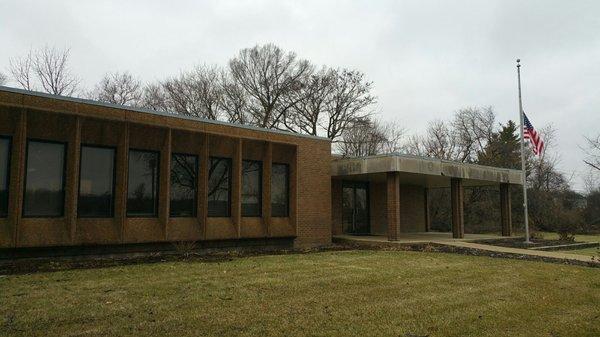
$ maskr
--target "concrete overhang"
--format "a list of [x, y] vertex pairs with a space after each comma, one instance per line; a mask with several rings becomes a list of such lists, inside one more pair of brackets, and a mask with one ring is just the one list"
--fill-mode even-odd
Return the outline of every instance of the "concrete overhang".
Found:
[[350, 158], [334, 157], [331, 164], [331, 174], [333, 178], [355, 180], [384, 180], [386, 172], [400, 172], [401, 184], [426, 186], [431, 187], [448, 187], [451, 178], [462, 178], [466, 186], [476, 186], [497, 185], [503, 183], [522, 185], [522, 172], [518, 170], [462, 163], [432, 158], [401, 154], [376, 155], [375, 156]]

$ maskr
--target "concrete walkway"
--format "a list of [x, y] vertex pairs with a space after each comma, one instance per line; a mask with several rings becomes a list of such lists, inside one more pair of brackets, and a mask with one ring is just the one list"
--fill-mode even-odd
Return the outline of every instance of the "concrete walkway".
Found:
[[591, 256], [573, 254], [559, 251], [544, 251], [528, 249], [496, 246], [471, 242], [457, 241], [432, 241], [431, 243], [462, 248], [474, 249], [498, 253], [520, 255], [553, 259], [556, 259], [568, 261], [574, 261], [590, 263], [596, 263], [600, 264], [600, 260], [595, 259]]
[[[406, 244], [429, 243], [433, 241], [438, 241], [442, 242], [451, 241], [472, 241], [494, 239], [501, 239], [501, 236], [492, 234], [465, 234], [464, 239], [454, 239], [451, 232], [417, 232], [413, 233], [401, 233], [401, 234], [397, 241], [392, 241], [395, 243], [402, 244]], [[333, 237], [335, 241], [340, 242], [344, 241], [353, 242], [389, 242], [387, 236], [383, 235], [351, 235], [345, 234], [343, 235], [336, 235]]]
[[387, 236], [375, 236], [371, 235], [367, 236], [342, 235], [334, 236], [334, 242], [343, 243], [352, 243], [375, 246], [408, 246], [417, 244], [430, 244], [483, 251], [492, 253], [512, 255], [525, 258], [552, 260], [556, 262], [573, 262], [577, 264], [600, 265], [600, 260], [591, 256], [572, 254], [567, 251], [544, 251], [538, 250], [506, 247], [470, 242], [475, 241], [489, 239], [500, 239], [504, 237], [495, 235], [473, 234], [465, 234], [465, 238], [461, 239], [453, 239], [451, 233], [431, 232], [425, 233], [403, 233], [401, 238], [397, 241], [388, 241]]

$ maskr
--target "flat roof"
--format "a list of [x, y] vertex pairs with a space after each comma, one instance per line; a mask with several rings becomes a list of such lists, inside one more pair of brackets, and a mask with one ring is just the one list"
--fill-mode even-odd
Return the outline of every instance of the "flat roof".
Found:
[[511, 169], [463, 163], [441, 159], [403, 154], [393, 153], [382, 155], [345, 158], [341, 157], [333, 158], [331, 165], [331, 176], [337, 178], [359, 179], [363, 178], [381, 180], [386, 172], [401, 172], [401, 183], [433, 187], [447, 187], [451, 177], [464, 179], [467, 186], [478, 186], [493, 185], [504, 183], [522, 185], [522, 171]]
[[246, 125], [226, 122], [217, 120], [213, 120], [195, 116], [184, 115], [176, 112], [155, 110], [144, 108], [127, 106], [88, 99], [66, 96], [56, 95], [35, 91], [3, 86], [0, 86], [0, 91], [45, 98], [96, 106], [120, 109], [137, 112], [155, 115], [182, 119], [196, 121], [210, 124], [230, 126], [232, 127], [257, 131], [263, 132], [280, 134], [290, 136], [309, 138], [327, 141], [331, 141], [329, 138], [298, 133], [282, 130], [269, 129], [250, 125]]

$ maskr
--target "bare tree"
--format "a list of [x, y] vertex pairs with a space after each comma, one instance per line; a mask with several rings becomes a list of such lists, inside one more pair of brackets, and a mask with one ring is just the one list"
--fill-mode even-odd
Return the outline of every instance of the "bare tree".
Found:
[[325, 104], [327, 113], [323, 127], [326, 131], [326, 136], [334, 141], [340, 137], [348, 127], [358, 122], [368, 119], [372, 112], [364, 110], [376, 102], [376, 97], [370, 94], [372, 87], [372, 82], [366, 81], [363, 73], [355, 70], [342, 69], [338, 69], [334, 71], [332, 83], [332, 90]]
[[9, 70], [11, 74], [13, 79], [24, 89], [29, 90], [34, 90], [34, 58], [34, 54], [33, 50], [29, 50], [27, 54], [24, 56], [16, 58], [9, 58]]
[[222, 94], [220, 84], [220, 70], [216, 67], [201, 66], [195, 68], [194, 71], [181, 73], [178, 77], [171, 78], [161, 83], [164, 92], [165, 104], [169, 110], [185, 115], [201, 117], [214, 120], [219, 118], [220, 110], [219, 110]]
[[402, 148], [401, 142], [405, 132], [405, 130], [396, 125], [398, 124], [367, 119], [368, 120], [359, 120], [344, 130], [341, 141], [337, 145], [339, 153], [345, 156], [367, 156], [379, 154], [399, 152]]
[[549, 124], [539, 130], [540, 137], [544, 140], [544, 146], [541, 154], [534, 157], [529, 146], [527, 150], [527, 160], [529, 164], [527, 181], [530, 188], [547, 192], [566, 191], [569, 187], [569, 180], [565, 175], [557, 170], [560, 159], [558, 155], [553, 152], [555, 146], [556, 134], [556, 129]]
[[145, 108], [154, 110], [159, 111], [168, 111], [167, 102], [167, 95], [164, 89], [160, 83], [148, 83], [142, 90], [142, 94], [141, 101], [140, 105]]
[[454, 133], [449, 124], [441, 120], [435, 120], [429, 123], [425, 135], [421, 136], [412, 136], [409, 140], [407, 147], [408, 153], [421, 156], [425, 156], [449, 160], [456, 160], [459, 156], [457, 138]]
[[106, 74], [91, 94], [91, 98], [101, 101], [115, 104], [135, 106], [140, 106], [143, 94], [141, 81], [128, 72], [121, 73], [117, 72], [110, 74]]
[[278, 128], [287, 111], [294, 104], [293, 100], [286, 99], [304, 83], [304, 78], [311, 74], [313, 66], [307, 61], [298, 59], [295, 53], [290, 52], [286, 53], [278, 47], [272, 44], [261, 45], [241, 50], [237, 56], [230, 60], [229, 69], [232, 77], [238, 85], [242, 87], [249, 97], [248, 112], [250, 119], [250, 123], [261, 127], [272, 128]]
[[414, 136], [410, 138], [407, 147], [408, 152], [412, 154], [432, 157], [463, 162], [475, 162], [479, 153], [481, 153], [494, 134], [495, 128], [495, 113], [491, 107], [481, 108], [473, 107], [458, 110], [455, 114], [451, 122], [437, 120], [430, 122], [427, 128], [426, 134], [422, 136]]
[[77, 92], [79, 84], [79, 80], [76, 76], [72, 74], [68, 63], [70, 50], [45, 47], [38, 50], [30, 50], [27, 55], [19, 58], [14, 58], [10, 60], [10, 70], [14, 80], [20, 84], [24, 89], [31, 90], [42, 90], [48, 93], [59, 95], [65, 95], [70, 96]]
[[476, 107], [467, 107], [456, 112], [452, 125], [455, 133], [456, 141], [458, 147], [457, 160], [461, 162], [475, 162], [477, 158], [478, 153], [482, 152], [494, 133], [495, 125], [495, 114], [491, 106], [482, 108]]
[[286, 98], [291, 101], [291, 107], [283, 120], [285, 127], [290, 131], [312, 135], [318, 135], [323, 121], [324, 115], [327, 111], [329, 100], [333, 99], [332, 94], [334, 87], [336, 73], [333, 71], [324, 67], [319, 71], [306, 77], [306, 82], [298, 89]]
[[589, 195], [590, 194], [596, 192], [600, 192], [600, 172], [596, 169], [592, 167], [590, 167], [588, 172], [583, 176], [583, 184], [584, 182], [585, 193]]
[[242, 86], [237, 83], [230, 75], [227, 71], [221, 71], [221, 90], [222, 94], [221, 101], [221, 107], [226, 116], [228, 123], [248, 124], [250, 119], [248, 112], [248, 108], [249, 100], [248, 95]]
[[0, 72], [0, 85], [5, 85], [8, 80], [6, 75], [5, 74]]
[[588, 149], [585, 150], [586, 154], [589, 157], [583, 161], [592, 168], [596, 170], [600, 171], [600, 134], [595, 137], [596, 138], [591, 138], [585, 137], [588, 144]]

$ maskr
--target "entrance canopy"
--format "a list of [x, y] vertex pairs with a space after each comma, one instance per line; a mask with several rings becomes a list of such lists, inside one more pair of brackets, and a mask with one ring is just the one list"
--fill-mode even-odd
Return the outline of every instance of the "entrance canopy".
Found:
[[431, 158], [400, 154], [383, 155], [355, 158], [334, 158], [331, 163], [332, 191], [333, 235], [352, 233], [369, 234], [374, 235], [388, 233], [388, 240], [398, 240], [401, 233], [429, 231], [430, 226], [429, 205], [429, 190], [433, 188], [450, 188], [450, 194], [452, 214], [452, 230], [454, 238], [464, 238], [464, 187], [489, 186], [498, 186], [502, 234], [509, 237], [512, 233], [511, 214], [510, 185], [522, 185], [522, 172], [517, 170], [461, 163]]
[[484, 186], [504, 184], [522, 184], [522, 172], [518, 170], [462, 163], [439, 159], [402, 154], [387, 154], [374, 156], [354, 158], [334, 158], [331, 164], [331, 174], [333, 178], [341, 178], [351, 180], [385, 181], [387, 172], [399, 172], [400, 184], [421, 186], [430, 188], [449, 187], [452, 178], [457, 178], [463, 181], [464, 186]]

